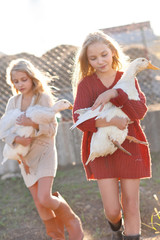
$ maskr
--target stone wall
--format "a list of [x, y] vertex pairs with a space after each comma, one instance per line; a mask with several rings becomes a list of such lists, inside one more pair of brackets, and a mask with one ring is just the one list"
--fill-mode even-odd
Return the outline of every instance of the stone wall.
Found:
[[149, 106], [149, 110], [143, 121], [141, 123], [143, 127], [149, 143], [151, 152], [155, 153], [159, 153], [160, 151], [160, 104], [156, 104], [158, 105], [153, 105]]

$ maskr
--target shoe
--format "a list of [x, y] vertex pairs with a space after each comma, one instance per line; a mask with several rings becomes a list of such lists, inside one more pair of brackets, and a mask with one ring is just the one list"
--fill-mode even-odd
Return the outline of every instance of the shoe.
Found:
[[56, 216], [48, 220], [43, 220], [46, 230], [47, 235], [51, 237], [52, 237], [53, 240], [65, 240], [64, 231], [64, 225]]
[[80, 218], [76, 215], [68, 204], [61, 195], [57, 192], [53, 193], [53, 195], [57, 197], [60, 201], [60, 204], [58, 208], [54, 210], [56, 217], [63, 222], [68, 232], [69, 236], [69, 240], [83, 240], [84, 235], [83, 232], [82, 224]]
[[112, 235], [111, 240], [122, 240], [123, 239], [122, 236], [122, 231], [118, 230], [119, 231], [112, 231]]

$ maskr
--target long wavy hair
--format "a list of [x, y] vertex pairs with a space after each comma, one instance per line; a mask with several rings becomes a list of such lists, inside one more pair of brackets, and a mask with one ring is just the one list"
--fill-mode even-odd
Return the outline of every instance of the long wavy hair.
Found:
[[16, 71], [23, 72], [25, 72], [29, 78], [33, 81], [33, 94], [38, 95], [43, 92], [45, 92], [50, 95], [52, 96], [52, 91], [49, 85], [48, 85], [49, 83], [52, 79], [37, 69], [31, 62], [27, 60], [22, 58], [17, 58], [19, 59], [13, 60], [11, 61], [6, 71], [6, 81], [11, 87], [13, 95], [15, 95], [19, 94], [19, 93], [18, 89], [16, 89], [12, 79], [12, 73]]
[[101, 31], [95, 31], [97, 32], [89, 33], [87, 36], [84, 41], [82, 45], [78, 50], [75, 57], [73, 72], [72, 79], [72, 84], [73, 94], [75, 98], [76, 91], [79, 83], [79, 82], [87, 76], [92, 75], [95, 71], [95, 70], [89, 63], [87, 56], [87, 50], [88, 46], [92, 44], [97, 42], [101, 42], [107, 45], [112, 52], [113, 53], [113, 57], [112, 68], [116, 70], [116, 71], [120, 70], [124, 70], [127, 66], [129, 62], [129, 57], [123, 53], [122, 49], [118, 43], [112, 38]]

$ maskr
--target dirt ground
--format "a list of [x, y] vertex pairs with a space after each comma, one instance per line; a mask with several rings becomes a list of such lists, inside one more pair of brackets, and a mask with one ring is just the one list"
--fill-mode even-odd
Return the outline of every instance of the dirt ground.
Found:
[[[96, 181], [87, 182], [82, 165], [77, 165], [75, 166], [70, 166], [59, 168], [53, 187], [53, 191], [59, 191], [82, 220], [85, 236], [84, 240], [110, 240], [111, 236], [111, 232], [104, 216], [101, 200]], [[50, 240], [47, 236], [43, 225], [38, 215], [28, 189], [24, 185], [22, 178], [17, 177], [13, 177], [5, 180], [0, 180], [0, 240]], [[143, 239], [148, 240], [152, 239], [156, 240], [160, 239], [160, 216], [152, 216], [156, 214], [156, 208], [158, 213], [160, 210], [159, 202], [160, 196], [160, 155], [152, 155], [153, 175], [152, 179], [146, 179], [141, 181], [140, 190], [140, 199], [142, 226], [142, 233]], [[154, 197], [155, 194], [158, 198], [158, 202]], [[65, 238], [68, 239], [67, 233]]]

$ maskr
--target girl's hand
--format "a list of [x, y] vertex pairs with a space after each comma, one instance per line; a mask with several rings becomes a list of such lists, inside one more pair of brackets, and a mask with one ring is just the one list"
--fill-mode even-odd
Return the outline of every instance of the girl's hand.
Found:
[[104, 119], [100, 119], [102, 118], [96, 120], [96, 127], [104, 127], [111, 126], [115, 126], [121, 130], [123, 130], [128, 126], [129, 122], [130, 121], [126, 118], [115, 117], [113, 118], [112, 118], [110, 122], [107, 122], [105, 118]]
[[111, 119], [110, 124], [115, 126], [121, 130], [123, 130], [128, 126], [129, 122], [130, 121], [126, 118], [114, 117], [115, 118]]
[[32, 126], [32, 122], [33, 123], [31, 119], [29, 118], [27, 118], [25, 114], [23, 114], [19, 116], [16, 120], [16, 124], [26, 126]]
[[31, 126], [36, 129], [38, 130], [39, 129], [39, 125], [34, 122], [29, 118], [27, 118], [25, 114], [23, 114], [19, 116], [16, 120], [16, 124], [26, 126]]
[[14, 143], [20, 144], [24, 146], [26, 146], [30, 145], [33, 139], [33, 138], [28, 137], [28, 138], [17, 136], [16, 136], [14, 140]]
[[99, 95], [92, 107], [91, 109], [94, 110], [99, 106], [101, 105], [100, 110], [100, 112], [103, 108], [105, 104], [109, 102], [111, 98], [113, 98], [117, 96], [117, 92], [116, 89], [112, 89], [108, 90]]

